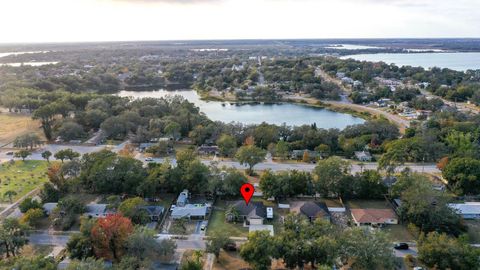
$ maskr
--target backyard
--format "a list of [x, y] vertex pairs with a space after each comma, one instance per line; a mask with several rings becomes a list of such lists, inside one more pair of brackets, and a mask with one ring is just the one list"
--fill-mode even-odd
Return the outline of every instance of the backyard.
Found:
[[12, 165], [9, 161], [0, 165], [0, 201], [5, 203], [10, 202], [10, 198], [4, 194], [9, 191], [12, 191], [17, 194], [11, 195], [11, 200], [15, 201], [24, 195], [48, 181], [47, 178], [47, 173], [48, 163], [45, 161], [38, 161], [29, 160], [25, 161], [15, 161]]
[[248, 236], [248, 228], [243, 227], [243, 223], [229, 223], [225, 221], [225, 213], [226, 203], [223, 201], [219, 201], [214, 205], [214, 209], [209, 221], [207, 232], [207, 235], [210, 236], [215, 235], [221, 232], [226, 234], [230, 236], [239, 237], [244, 237]]

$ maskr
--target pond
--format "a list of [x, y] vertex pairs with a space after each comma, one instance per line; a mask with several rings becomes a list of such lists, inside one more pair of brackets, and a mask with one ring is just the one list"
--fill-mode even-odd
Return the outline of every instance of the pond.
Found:
[[180, 95], [194, 104], [199, 107], [201, 112], [205, 113], [211, 120], [224, 122], [226, 123], [237, 122], [245, 124], [260, 124], [264, 122], [271, 124], [281, 125], [284, 123], [290, 126], [296, 126], [316, 123], [318, 128], [335, 128], [342, 129], [350, 125], [365, 123], [363, 119], [351, 115], [305, 105], [295, 104], [268, 104], [258, 103], [254, 104], [242, 103], [236, 103], [213, 101], [207, 101], [201, 100], [198, 94], [194, 90], [176, 91], [159, 90], [157, 91], [121, 91], [118, 95], [123, 97], [142, 98], [150, 97], [157, 98], [165, 97], [171, 95]]

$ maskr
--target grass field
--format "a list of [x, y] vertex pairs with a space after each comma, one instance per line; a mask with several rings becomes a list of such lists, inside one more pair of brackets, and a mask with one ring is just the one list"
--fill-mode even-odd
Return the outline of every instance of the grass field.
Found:
[[48, 163], [45, 161], [32, 161], [29, 160], [25, 161], [17, 161], [12, 165], [8, 162], [1, 164], [0, 169], [0, 202], [9, 203], [9, 198], [4, 196], [5, 192], [10, 190], [15, 191], [18, 195], [13, 196], [11, 200], [15, 201], [35, 188], [40, 186], [47, 181], [46, 171], [47, 173]]
[[0, 123], [3, 123], [0, 126], [0, 146], [7, 144], [12, 142], [16, 137], [26, 133], [33, 132], [37, 133], [43, 140], [43, 134], [41, 131], [39, 122], [31, 119], [31, 117], [26, 115], [20, 115], [4, 113], [0, 113]]

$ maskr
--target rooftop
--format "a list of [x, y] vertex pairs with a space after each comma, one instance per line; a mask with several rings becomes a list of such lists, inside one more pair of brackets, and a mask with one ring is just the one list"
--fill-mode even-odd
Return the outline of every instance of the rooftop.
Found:
[[397, 217], [395, 213], [392, 209], [374, 209], [368, 208], [370, 209], [351, 209], [351, 213], [355, 221], [359, 223], [384, 223], [389, 220], [393, 219], [397, 219]]
[[448, 206], [457, 211], [461, 214], [480, 214], [480, 202], [464, 202], [466, 203], [452, 204], [448, 204], [450, 205]]

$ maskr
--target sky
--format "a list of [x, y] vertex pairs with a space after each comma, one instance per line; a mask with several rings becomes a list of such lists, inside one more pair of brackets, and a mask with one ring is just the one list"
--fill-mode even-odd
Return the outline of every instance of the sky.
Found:
[[0, 43], [33, 42], [119, 41], [136, 40], [184, 40], [207, 39], [285, 39], [308, 38], [423, 38], [446, 37], [480, 37], [480, 0], [475, 0], [0, 0]]

